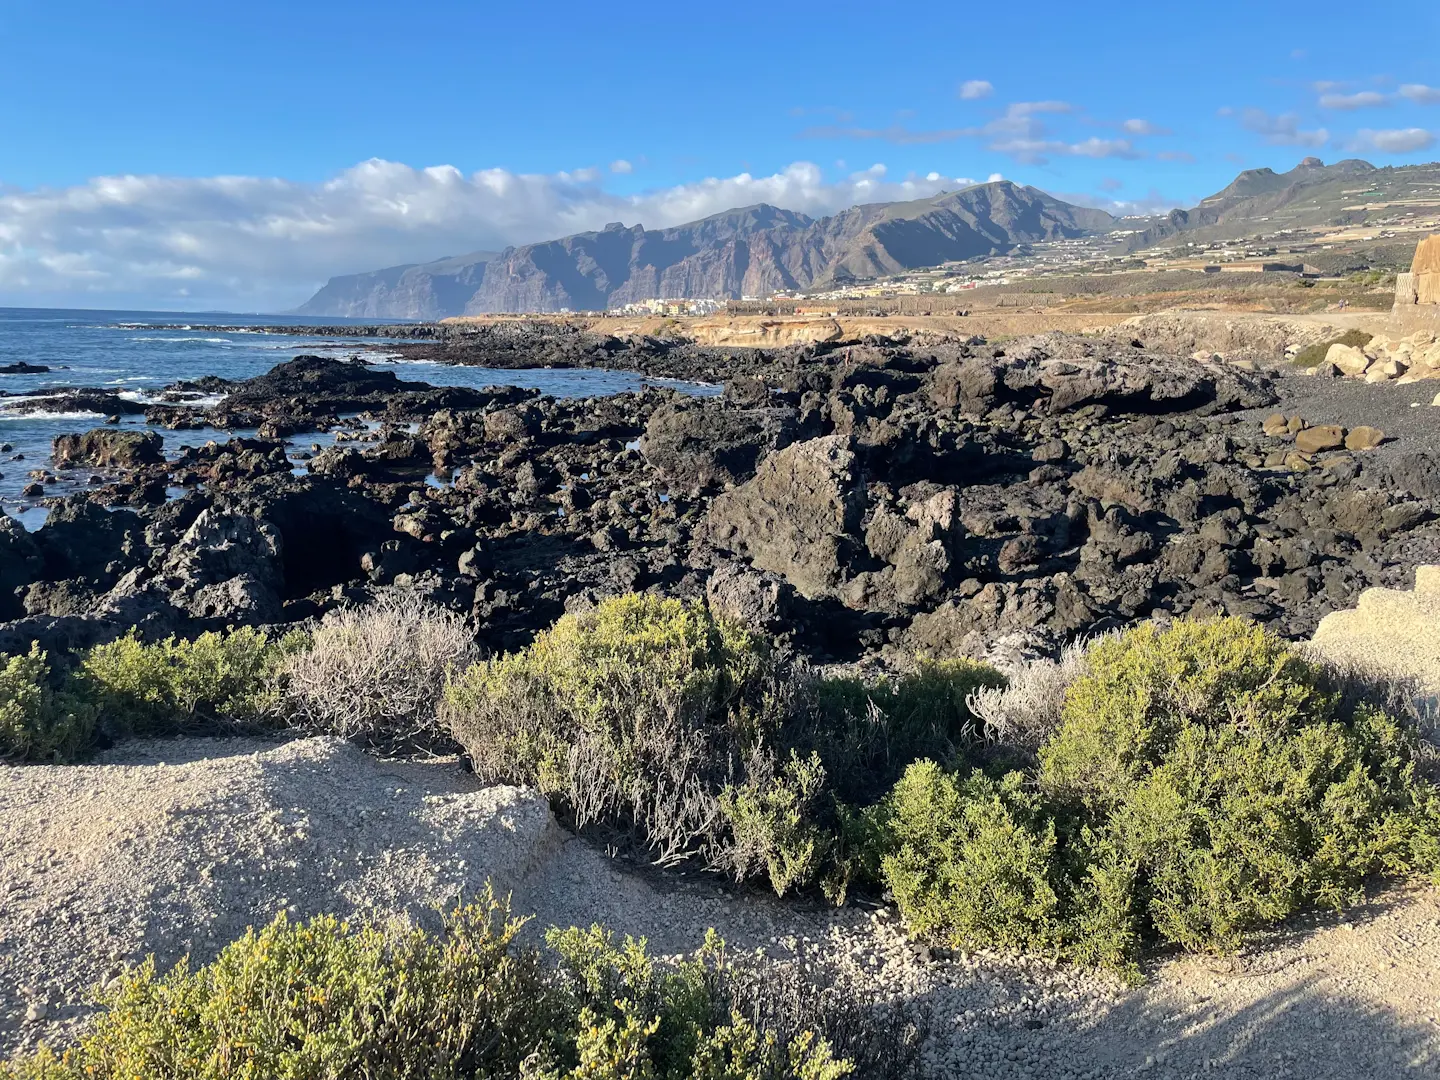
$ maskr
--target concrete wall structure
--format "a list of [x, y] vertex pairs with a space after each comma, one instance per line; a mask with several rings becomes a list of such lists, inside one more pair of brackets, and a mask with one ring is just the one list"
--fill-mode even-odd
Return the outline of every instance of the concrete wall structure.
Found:
[[1440, 334], [1440, 233], [1424, 239], [1418, 244], [1410, 272], [1397, 275], [1396, 296], [1391, 320], [1386, 332], [1392, 337], [1401, 337], [1422, 331]]

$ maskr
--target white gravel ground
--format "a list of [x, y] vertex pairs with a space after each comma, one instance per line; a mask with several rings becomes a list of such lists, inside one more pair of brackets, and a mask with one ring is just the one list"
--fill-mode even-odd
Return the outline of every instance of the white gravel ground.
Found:
[[928, 959], [907, 943], [889, 912], [807, 911], [754, 894], [732, 895], [710, 883], [629, 871], [555, 826], [542, 799], [513, 788], [484, 788], [450, 761], [421, 764], [379, 761], [333, 739], [308, 739], [285, 744], [200, 740], [132, 744], [91, 766], [0, 767], [0, 1053], [72, 1036], [87, 1014], [87, 989], [113, 976], [123, 963], [152, 953], [165, 965], [190, 952], [201, 961], [248, 926], [285, 909], [299, 916], [325, 910], [429, 917], [431, 904], [476, 892], [488, 877], [513, 893], [516, 909], [536, 913], [535, 928], [595, 921], [648, 938], [661, 953], [692, 948], [711, 925], [739, 948], [815, 948], [887, 992], [928, 1004], [937, 1026], [925, 1053], [933, 1075], [988, 1077], [1407, 1077], [1440, 1075], [1440, 893], [1429, 887], [1394, 888], [1341, 918], [1289, 927], [1254, 952], [1227, 960], [1186, 958], [1157, 964], [1139, 989], [1127, 989], [1100, 975], [1016, 958]]

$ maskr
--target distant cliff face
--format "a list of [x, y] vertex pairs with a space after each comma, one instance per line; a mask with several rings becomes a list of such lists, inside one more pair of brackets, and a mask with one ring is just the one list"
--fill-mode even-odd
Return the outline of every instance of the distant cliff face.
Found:
[[598, 310], [652, 297], [732, 298], [821, 285], [837, 280], [873, 277], [994, 252], [1006, 252], [1017, 245], [1110, 230], [1115, 220], [1106, 212], [1069, 205], [1036, 189], [1001, 181], [913, 202], [858, 206], [821, 220], [763, 204], [731, 211], [671, 229], [650, 230], [613, 224], [602, 230], [516, 248], [332, 279], [299, 312], [313, 315], [427, 318], [495, 312]]
[[437, 319], [460, 313], [483, 279], [485, 268], [494, 253], [476, 252], [469, 255], [439, 260], [432, 263], [403, 265], [372, 272], [334, 277], [298, 310], [297, 314], [334, 317], [375, 318]]

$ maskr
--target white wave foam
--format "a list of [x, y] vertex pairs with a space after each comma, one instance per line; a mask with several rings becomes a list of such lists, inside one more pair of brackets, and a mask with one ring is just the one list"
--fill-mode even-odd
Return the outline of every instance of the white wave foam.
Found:
[[96, 412], [85, 411], [39, 410], [28, 412], [16, 412], [0, 409], [0, 421], [24, 421], [35, 420], [39, 421], [54, 420], [104, 419], [107, 414]]
[[226, 338], [204, 337], [206, 338], [188, 337], [143, 336], [130, 338], [131, 342], [144, 343], [196, 343], [227, 344], [230, 340]]

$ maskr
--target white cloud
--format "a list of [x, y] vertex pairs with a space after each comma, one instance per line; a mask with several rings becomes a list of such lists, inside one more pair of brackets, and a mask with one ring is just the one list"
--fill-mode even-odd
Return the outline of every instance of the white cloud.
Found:
[[1360, 129], [1348, 145], [1351, 150], [1362, 152], [1373, 152], [1401, 154], [1427, 149], [1436, 143], [1436, 136], [1427, 129], [1413, 128], [1381, 130]]
[[766, 177], [742, 173], [625, 196], [606, 191], [595, 168], [543, 175], [489, 169], [467, 175], [450, 166], [419, 168], [375, 158], [316, 185], [266, 177], [111, 176], [66, 188], [0, 189], [0, 304], [52, 304], [98, 307], [219, 307], [274, 311], [296, 305], [332, 275], [559, 237], [620, 220], [655, 228], [680, 224], [734, 207], [765, 202], [817, 216], [862, 202], [914, 199], [974, 183], [963, 177], [890, 178], [882, 164], [830, 181], [815, 164], [800, 161]]
[[1399, 87], [1398, 93], [1409, 100], [1422, 104], [1435, 104], [1440, 103], [1440, 88], [1431, 87], [1423, 84], [1404, 84]]
[[989, 81], [978, 79], [964, 81], [959, 87], [958, 96], [964, 100], [976, 100], [991, 97], [994, 91], [994, 87]]
[[1320, 96], [1319, 103], [1324, 108], [1339, 110], [1351, 110], [1389, 105], [1390, 99], [1384, 94], [1372, 91], [1364, 91], [1352, 94], [1325, 93]]
[[1068, 102], [1052, 100], [1029, 102], [1016, 102], [1008, 106], [1007, 113], [1013, 116], [1029, 116], [1040, 113], [1070, 113], [1075, 111], [1074, 106]]
[[1002, 173], [996, 172], [989, 175], [986, 182], [993, 183], [1003, 181], [1005, 178]]
[[1077, 143], [1070, 143], [1054, 139], [1023, 138], [1001, 138], [990, 144], [988, 149], [1006, 154], [1025, 164], [1045, 164], [1051, 156], [1073, 156], [1099, 159], [1110, 158], [1133, 160], [1143, 156], [1127, 139], [1108, 140], [1093, 137]]
[[1145, 196], [1132, 199], [1116, 199], [1088, 192], [1053, 192], [1054, 197], [1073, 204], [1101, 209], [1117, 216], [1148, 216], [1167, 212], [1178, 205], [1177, 200], [1165, 196], [1152, 187]]
[[1170, 130], [1156, 125], [1144, 119], [1135, 118], [1124, 121], [1121, 126], [1126, 133], [1137, 136], [1170, 135]]
[[1298, 116], [1292, 112], [1275, 116], [1257, 108], [1246, 108], [1241, 115], [1241, 124], [1247, 130], [1263, 136], [1267, 144], [1279, 146], [1321, 147], [1329, 141], [1329, 131], [1324, 128], [1309, 130], [1300, 129]]
[[611, 162], [609, 167], [612, 174], [627, 175], [633, 173], [634, 167], [632, 163], [625, 159], [618, 159]]

